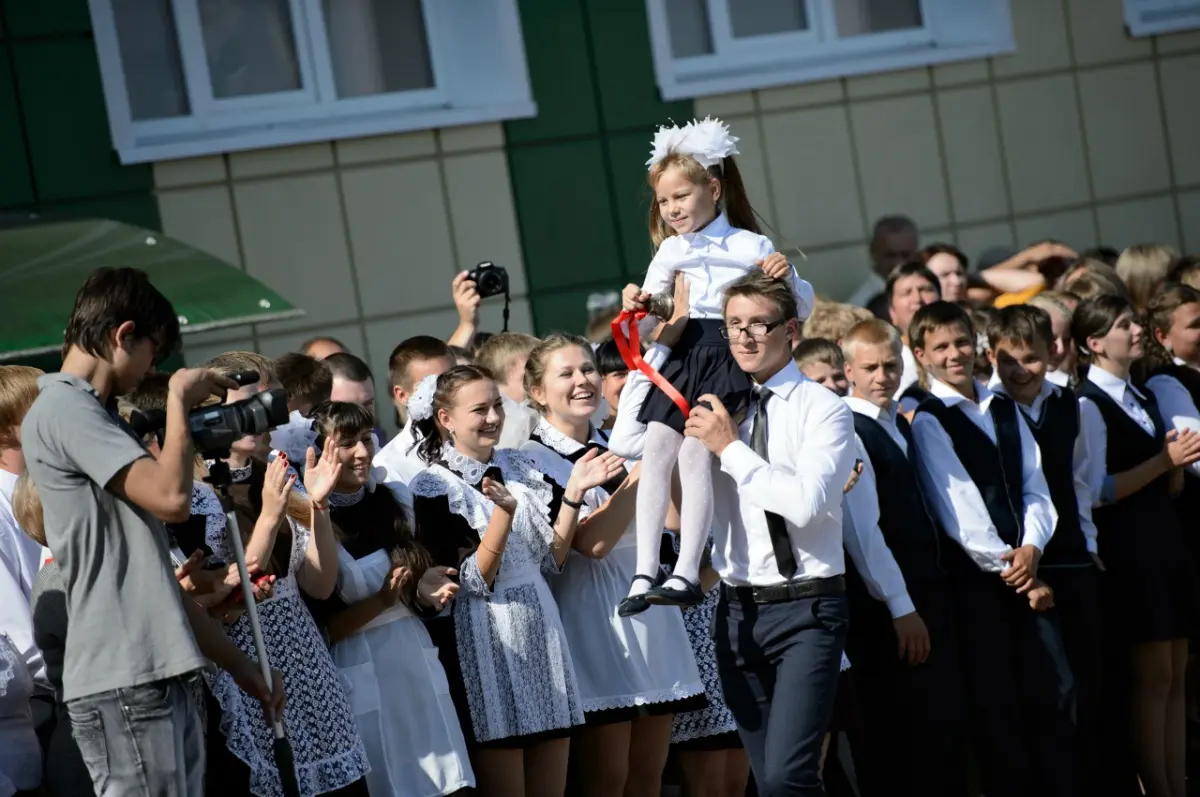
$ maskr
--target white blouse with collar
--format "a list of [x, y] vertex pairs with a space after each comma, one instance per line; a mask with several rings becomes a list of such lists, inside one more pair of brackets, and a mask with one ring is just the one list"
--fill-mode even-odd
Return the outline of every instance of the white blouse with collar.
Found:
[[[1176, 378], [1167, 374], [1159, 374], [1149, 378], [1144, 385], [1154, 395], [1162, 418], [1168, 430], [1173, 429], [1180, 431], [1187, 429], [1200, 433], [1200, 414], [1190, 393], [1184, 385]], [[1200, 461], [1188, 465], [1188, 469], [1194, 476], [1200, 476]], [[1175, 365], [1189, 367], [1182, 359], [1174, 358]]]

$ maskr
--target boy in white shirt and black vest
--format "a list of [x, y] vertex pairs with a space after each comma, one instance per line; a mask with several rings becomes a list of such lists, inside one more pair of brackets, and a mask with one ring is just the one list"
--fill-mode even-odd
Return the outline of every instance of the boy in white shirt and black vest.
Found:
[[1066, 656], [1059, 666], [1069, 665], [1059, 677], [1074, 683], [1078, 774], [1086, 794], [1100, 794], [1106, 784], [1094, 780], [1100, 769], [1089, 765], [1098, 752], [1096, 732], [1102, 722], [1099, 714], [1103, 617], [1100, 604], [1097, 533], [1091, 514], [1091, 494], [1088, 482], [1088, 448], [1086, 438], [1081, 432], [1078, 401], [1072, 389], [1051, 384], [1048, 377], [1054, 329], [1048, 312], [1026, 304], [1002, 308], [988, 324], [988, 357], [994, 369], [989, 388], [1016, 401], [1042, 453], [1042, 468], [1057, 515], [1054, 534], [1047, 544], [1038, 565], [1038, 575], [1052, 588]]
[[919, 452], [918, 469], [930, 507], [943, 530], [958, 545], [944, 546], [959, 611], [969, 706], [985, 793], [992, 797], [1075, 794], [1073, 727], [1070, 715], [1071, 685], [1061, 681], [1058, 663], [1064, 655], [1055, 616], [1043, 614], [1053, 603], [1052, 591], [1038, 580], [1038, 562], [1054, 531], [1057, 518], [1034, 437], [1014, 403], [973, 379], [977, 337], [966, 309], [941, 300], [919, 309], [910, 324], [909, 342], [930, 379], [930, 397], [918, 407], [911, 429]]
[[[915, 465], [918, 452], [908, 423], [894, 398], [903, 371], [902, 342], [896, 327], [875, 318], [855, 325], [841, 341], [851, 392], [844, 401], [854, 412], [856, 452], [863, 465], [858, 484], [846, 494], [843, 509], [846, 525], [854, 527], [856, 535], [847, 535], [847, 548], [854, 566], [846, 565], [852, 621], [846, 652], [856, 665], [849, 670], [857, 690], [861, 729], [853, 747], [859, 786], [864, 797], [908, 793], [958, 797], [966, 793], [965, 751], [966, 705], [954, 600], [941, 549], [948, 546], [927, 507]], [[860, 567], [859, 560], [884, 560], [899, 571], [898, 595], [888, 595], [875, 566]], [[873, 556], [855, 553], [851, 545], [857, 538], [864, 547], [874, 539], [884, 549]]]

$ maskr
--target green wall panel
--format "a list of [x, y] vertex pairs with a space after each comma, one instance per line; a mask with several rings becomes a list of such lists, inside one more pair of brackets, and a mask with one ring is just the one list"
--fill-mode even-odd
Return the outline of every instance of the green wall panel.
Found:
[[157, 202], [153, 194], [133, 193], [57, 203], [42, 203], [40, 211], [48, 217], [59, 219], [99, 218], [115, 220], [154, 230], [161, 230], [161, 221]]
[[648, 140], [656, 127], [672, 119], [681, 124], [691, 119], [692, 103], [687, 101], [662, 102], [654, 74], [645, 0], [585, 0], [592, 41], [592, 50], [599, 89], [602, 124], [609, 131], [645, 127]]
[[641, 283], [654, 252], [648, 231], [648, 218], [652, 197], [646, 178], [648, 173], [645, 165], [650, 149], [650, 135], [640, 131], [607, 135], [605, 143], [609, 156], [613, 189], [613, 212], [617, 225], [623, 254], [624, 272], [629, 281]]
[[94, 44], [88, 38], [62, 38], [13, 43], [18, 91], [21, 99], [34, 169], [37, 194], [42, 201], [102, 196], [108, 194], [152, 189], [152, 177], [149, 165], [122, 166], [112, 146]]
[[621, 273], [620, 257], [608, 194], [604, 151], [598, 139], [513, 148], [509, 154], [511, 177], [525, 256], [527, 278], [531, 291], [553, 290], [609, 278], [619, 280]]
[[551, 293], [536, 294], [530, 301], [537, 334], [543, 336], [556, 330], [581, 335], [585, 330], [588, 318], [586, 307], [587, 298], [592, 293], [612, 290], [620, 286], [610, 281], [602, 281], [586, 287]]
[[599, 130], [599, 114], [594, 98], [595, 91], [590, 64], [583, 8], [578, 0], [521, 0], [520, 11], [528, 68], [538, 112], [535, 118], [506, 123], [506, 140], [511, 143], [552, 140], [556, 138], [591, 134]]
[[17, 104], [12, 72], [10, 68], [8, 47], [0, 46], [0, 207], [29, 204], [35, 199], [30, 176], [29, 165], [25, 155], [25, 146]]
[[57, 35], [73, 35], [90, 33], [92, 29], [87, 0], [2, 0], [7, 33], [11, 37], [39, 37]]

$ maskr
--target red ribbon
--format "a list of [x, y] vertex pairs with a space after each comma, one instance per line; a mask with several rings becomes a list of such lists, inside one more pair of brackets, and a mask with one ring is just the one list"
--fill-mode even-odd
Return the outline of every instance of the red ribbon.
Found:
[[[640, 336], [637, 323], [647, 316], [647, 312], [643, 310], [636, 311], [623, 311], [612, 323], [612, 336], [625, 363], [630, 370], [636, 370], [642, 373], [656, 386], [666, 394], [686, 418], [690, 413], [690, 407], [687, 401], [673, 385], [655, 369], [643, 360], [641, 355]], [[629, 334], [625, 334], [624, 325], [628, 321]]]

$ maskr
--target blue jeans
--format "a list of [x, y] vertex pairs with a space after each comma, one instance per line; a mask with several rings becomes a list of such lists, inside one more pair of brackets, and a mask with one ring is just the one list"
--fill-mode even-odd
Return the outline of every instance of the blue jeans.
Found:
[[198, 710], [188, 686], [190, 675], [88, 696], [70, 701], [67, 706], [73, 734], [93, 782], [97, 797], [168, 797], [202, 795], [205, 757], [203, 730]]

